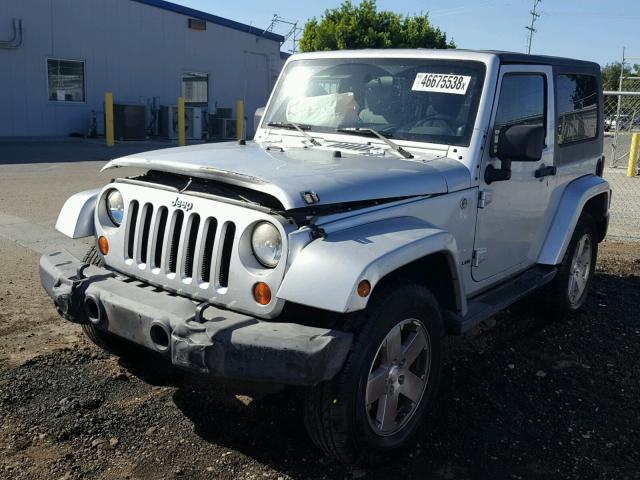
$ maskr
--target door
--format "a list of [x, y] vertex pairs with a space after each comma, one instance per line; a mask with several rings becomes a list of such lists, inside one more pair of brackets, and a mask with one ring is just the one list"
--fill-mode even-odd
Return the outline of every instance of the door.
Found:
[[535, 262], [543, 241], [546, 222], [546, 214], [553, 176], [546, 176], [536, 179], [535, 174], [541, 167], [553, 165], [554, 131], [554, 105], [552, 91], [552, 68], [545, 66], [522, 66], [511, 65], [501, 67], [497, 87], [498, 97], [493, 108], [490, 132], [483, 154], [481, 169], [483, 174], [488, 164], [500, 169], [500, 160], [495, 156], [497, 135], [501, 127], [521, 124], [545, 126], [546, 136], [542, 158], [536, 162], [513, 162], [511, 166], [511, 176], [509, 180], [486, 183], [482, 174], [480, 181], [480, 194], [472, 268], [472, 276], [475, 281], [495, 280], [525, 268]]

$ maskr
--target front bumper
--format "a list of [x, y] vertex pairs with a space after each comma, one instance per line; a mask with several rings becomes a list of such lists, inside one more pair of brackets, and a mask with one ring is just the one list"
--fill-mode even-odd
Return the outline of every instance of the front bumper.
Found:
[[313, 385], [332, 378], [342, 367], [352, 341], [352, 335], [346, 332], [305, 326], [300, 324], [261, 320], [242, 314], [220, 309], [208, 304], [198, 304], [189, 299], [173, 295], [103, 268], [84, 264], [64, 250], [42, 255], [40, 262], [40, 274], [42, 285], [54, 302], [59, 313], [68, 320], [78, 323], [93, 323], [98, 327], [115, 335], [168, 356], [174, 365], [218, 377], [299, 385]]

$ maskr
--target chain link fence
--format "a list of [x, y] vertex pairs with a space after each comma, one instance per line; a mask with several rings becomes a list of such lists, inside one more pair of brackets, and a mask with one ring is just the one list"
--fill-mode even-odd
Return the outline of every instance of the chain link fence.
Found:
[[640, 240], [640, 176], [627, 177], [627, 169], [631, 147], [632, 132], [640, 132], [640, 77], [624, 77], [622, 81], [622, 87], [619, 92], [605, 92], [604, 101], [604, 152], [607, 159], [604, 176], [610, 182], [613, 192], [611, 207], [611, 219], [609, 231], [609, 238]]
[[604, 99], [604, 122], [605, 144], [605, 153], [608, 157], [609, 166], [615, 168], [622, 167], [626, 168], [629, 156], [632, 131], [640, 132], [640, 77], [623, 77], [622, 88], [620, 92], [605, 92]]
[[608, 238], [612, 239], [640, 241], [640, 177], [628, 177], [626, 174], [626, 169], [618, 168], [605, 167], [604, 172], [604, 177], [610, 184], [612, 191], [612, 197], [610, 205], [610, 223], [608, 233]]

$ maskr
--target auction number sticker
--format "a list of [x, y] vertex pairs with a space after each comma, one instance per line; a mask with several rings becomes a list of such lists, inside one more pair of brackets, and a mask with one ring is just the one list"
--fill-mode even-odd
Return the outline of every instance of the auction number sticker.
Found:
[[417, 73], [416, 77], [413, 84], [412, 90], [416, 91], [435, 92], [457, 94], [464, 95], [466, 92], [472, 76], [431, 73]]

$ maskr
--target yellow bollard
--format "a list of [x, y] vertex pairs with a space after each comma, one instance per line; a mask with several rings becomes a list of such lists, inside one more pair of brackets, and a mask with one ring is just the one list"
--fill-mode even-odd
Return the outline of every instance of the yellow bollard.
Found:
[[636, 176], [637, 172], [638, 159], [640, 139], [640, 132], [632, 133], [631, 145], [628, 163], [627, 177], [632, 177]]
[[178, 142], [179, 146], [186, 146], [185, 118], [185, 100], [183, 96], [178, 97]]
[[114, 128], [113, 105], [113, 95], [111, 92], [107, 92], [104, 99], [105, 109], [105, 130], [106, 146], [110, 147], [114, 147]]
[[244, 139], [244, 100], [238, 100], [236, 105], [237, 125], [236, 123], [237, 136], [237, 140], [240, 141]]

